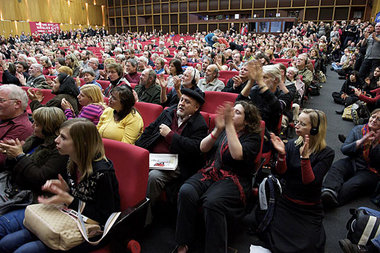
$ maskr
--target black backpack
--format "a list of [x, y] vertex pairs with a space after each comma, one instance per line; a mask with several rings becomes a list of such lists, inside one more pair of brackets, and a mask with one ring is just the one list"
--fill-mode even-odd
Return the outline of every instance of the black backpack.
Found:
[[347, 231], [348, 229], [347, 238], [353, 243], [362, 246], [366, 246], [370, 241], [370, 240], [374, 238], [380, 234], [380, 218], [370, 215], [365, 209], [360, 208], [356, 209], [349, 209], [352, 216], [349, 220], [346, 225]]

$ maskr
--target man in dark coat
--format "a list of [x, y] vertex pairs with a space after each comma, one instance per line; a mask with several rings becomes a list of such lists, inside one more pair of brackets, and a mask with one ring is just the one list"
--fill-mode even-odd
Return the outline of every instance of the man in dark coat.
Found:
[[199, 108], [204, 102], [203, 97], [198, 93], [192, 90], [186, 88], [182, 90], [182, 96], [178, 104], [163, 111], [159, 117], [151, 124], [147, 127], [141, 137], [137, 140], [136, 145], [147, 149], [152, 153], [165, 153], [178, 154], [178, 166], [176, 170], [151, 170], [149, 174], [147, 193], [147, 197], [149, 197], [153, 206], [158, 199], [165, 186], [169, 183], [179, 179], [182, 182], [196, 172], [204, 165], [200, 150], [200, 142], [207, 134], [208, 128], [203, 117], [199, 112]]

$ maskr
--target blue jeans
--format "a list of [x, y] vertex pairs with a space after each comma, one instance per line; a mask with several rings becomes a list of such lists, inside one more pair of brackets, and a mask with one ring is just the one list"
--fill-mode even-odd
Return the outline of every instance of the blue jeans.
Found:
[[40, 240], [24, 227], [23, 223], [24, 217], [25, 209], [20, 209], [8, 213], [0, 217], [0, 252], [5, 253], [9, 252], [22, 253], [40, 252], [42, 253], [50, 251]]
[[[379, 211], [365, 207], [361, 207], [358, 209], [362, 209], [364, 210], [369, 214], [378, 218], [380, 218], [380, 211]], [[379, 249], [380, 249], [380, 235], [372, 239], [371, 240], [371, 241], [376, 248]]]

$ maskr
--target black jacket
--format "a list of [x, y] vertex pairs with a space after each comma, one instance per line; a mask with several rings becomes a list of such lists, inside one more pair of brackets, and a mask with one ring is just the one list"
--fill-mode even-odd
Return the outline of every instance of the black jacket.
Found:
[[266, 129], [279, 135], [277, 127], [282, 113], [284, 109], [288, 107], [291, 103], [292, 97], [290, 93], [284, 94], [278, 87], [274, 94], [269, 89], [262, 93], [260, 93], [260, 90], [257, 85], [251, 89], [249, 97], [245, 97], [242, 95], [240, 93], [236, 100], [249, 100], [259, 109], [261, 116], [263, 120], [266, 124]]
[[27, 139], [23, 146], [23, 150], [27, 155], [22, 158], [17, 162], [12, 159], [7, 160], [7, 168], [12, 171], [12, 179], [15, 184], [22, 189], [26, 189], [31, 190], [37, 194], [40, 193], [42, 185], [44, 185], [47, 180], [52, 179], [56, 179], [60, 173], [64, 177], [66, 177], [66, 169], [68, 158], [68, 156], [61, 156], [56, 148], [55, 140], [56, 136], [51, 136], [41, 139], [33, 135]]
[[68, 207], [74, 210], [78, 210], [79, 199], [85, 203], [85, 207], [82, 214], [89, 218], [98, 222], [102, 225], [104, 225], [110, 215], [114, 212], [120, 211], [120, 198], [118, 188], [118, 183], [113, 166], [112, 161], [103, 159], [99, 161], [95, 161], [92, 163], [93, 173], [79, 182], [79, 184], [76, 183], [76, 175], [72, 175], [68, 174], [69, 179], [68, 184], [70, 188], [70, 193], [74, 198], [73, 202]]
[[[208, 128], [202, 115], [197, 111], [187, 122], [181, 134], [182, 135], [174, 134], [169, 149], [171, 153], [178, 154], [179, 158], [178, 164], [181, 172], [181, 178], [184, 180], [191, 176], [201, 168], [204, 164], [204, 160], [201, 155], [200, 148], [200, 142], [207, 134]], [[165, 124], [169, 126], [171, 125], [177, 106], [172, 106], [162, 112], [158, 118], [145, 129], [142, 135], [135, 144], [136, 145], [151, 151], [159, 138], [164, 138], [160, 135], [159, 128], [160, 124]]]

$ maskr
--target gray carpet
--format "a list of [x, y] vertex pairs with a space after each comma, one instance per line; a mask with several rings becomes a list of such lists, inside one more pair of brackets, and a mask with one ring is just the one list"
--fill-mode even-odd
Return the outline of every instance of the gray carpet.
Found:
[[[354, 126], [352, 122], [343, 121], [340, 115], [336, 114], [334, 110], [341, 110], [343, 106], [335, 104], [332, 99], [331, 94], [334, 91], [339, 91], [344, 80], [339, 80], [337, 73], [328, 70], [327, 77], [327, 83], [323, 84], [320, 96], [310, 97], [309, 101], [305, 102], [305, 107], [318, 109], [325, 112], [328, 120], [327, 139], [328, 145], [335, 150], [335, 160], [340, 159], [344, 157], [340, 151], [341, 144], [336, 136], [340, 133], [347, 135]], [[147, 229], [142, 237], [138, 238], [142, 247], [142, 252], [147, 253], [167, 253], [174, 249], [175, 245], [174, 235], [175, 231], [175, 213], [169, 212], [165, 215], [159, 215], [153, 224]], [[349, 209], [361, 206], [376, 207], [366, 198], [362, 198], [344, 206], [327, 212], [324, 221], [327, 238], [326, 248], [325, 249], [327, 253], [336, 253], [341, 251], [338, 245], [338, 240], [345, 238], [346, 232], [345, 225], [350, 216]], [[246, 227], [243, 227], [233, 232], [229, 241], [229, 245], [240, 253], [247, 253], [251, 244], [257, 240], [256, 236], [248, 235]]]

